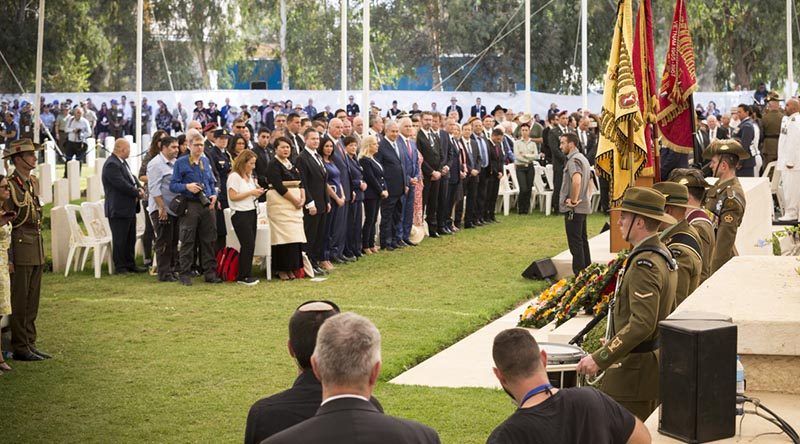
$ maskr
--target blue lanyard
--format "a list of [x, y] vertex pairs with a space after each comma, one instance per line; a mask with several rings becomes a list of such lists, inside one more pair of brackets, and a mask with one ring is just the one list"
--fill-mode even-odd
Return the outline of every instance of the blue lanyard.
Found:
[[529, 399], [538, 394], [546, 391], [549, 393], [552, 388], [555, 388], [551, 384], [547, 383], [536, 387], [526, 393], [519, 405], [520, 409]]

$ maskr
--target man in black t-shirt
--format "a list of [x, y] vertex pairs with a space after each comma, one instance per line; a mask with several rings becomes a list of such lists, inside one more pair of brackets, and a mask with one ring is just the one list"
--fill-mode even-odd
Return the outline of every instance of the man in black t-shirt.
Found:
[[635, 444], [652, 442], [649, 433], [642, 422], [605, 394], [589, 387], [558, 389], [550, 386], [546, 368], [547, 356], [545, 351], [540, 351], [537, 343], [529, 331], [521, 328], [512, 328], [499, 333], [495, 338], [493, 346], [494, 372], [504, 389], [514, 400], [518, 406], [517, 410], [494, 430], [487, 440], [487, 444], [514, 443], [526, 444], [545, 443], [596, 443], [600, 444], [625, 443]]

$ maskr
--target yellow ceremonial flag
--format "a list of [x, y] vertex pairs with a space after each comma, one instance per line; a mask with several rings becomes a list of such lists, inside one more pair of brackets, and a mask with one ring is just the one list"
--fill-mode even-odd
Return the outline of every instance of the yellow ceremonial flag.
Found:
[[[627, 188], [635, 184], [635, 179], [646, 165], [647, 153], [644, 131], [645, 123], [640, 110], [631, 57], [633, 45], [632, 0], [619, 0], [615, 27], [604, 87], [603, 106], [600, 118], [600, 137], [595, 166], [598, 174], [610, 182], [611, 204], [618, 204]], [[633, 149], [629, 147], [629, 134], [631, 121], [633, 133]]]

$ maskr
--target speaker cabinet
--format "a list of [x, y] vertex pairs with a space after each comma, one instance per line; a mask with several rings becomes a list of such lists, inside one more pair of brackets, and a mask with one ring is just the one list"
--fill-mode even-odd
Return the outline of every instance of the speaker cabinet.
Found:
[[522, 276], [528, 279], [534, 280], [551, 278], [557, 275], [555, 266], [550, 257], [533, 261], [522, 274]]
[[267, 88], [267, 83], [264, 81], [251, 81], [250, 86], [251, 90], [266, 90]]
[[658, 432], [689, 443], [702, 443], [731, 437], [735, 435], [736, 406], [736, 375], [737, 329], [733, 323], [716, 320], [683, 319], [662, 321], [659, 325], [660, 331], [660, 393], [661, 405]]

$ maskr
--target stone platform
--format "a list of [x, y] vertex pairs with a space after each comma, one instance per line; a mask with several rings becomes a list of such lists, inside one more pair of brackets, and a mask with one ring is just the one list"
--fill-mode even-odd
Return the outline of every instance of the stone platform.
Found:
[[[769, 239], [772, 232], [772, 200], [769, 182], [767, 178], [740, 178], [747, 204], [745, 214], [741, 225], [737, 233], [736, 247], [740, 255], [772, 255], [770, 248], [761, 248], [757, 245], [759, 240]], [[605, 264], [614, 258], [615, 254], [610, 252], [610, 232], [603, 232], [589, 240], [590, 252], [593, 262]], [[567, 250], [552, 258], [557, 271], [557, 278], [572, 275], [572, 256]], [[716, 178], [708, 178], [709, 183], [714, 183]], [[617, 229], [615, 226], [610, 229]]]

